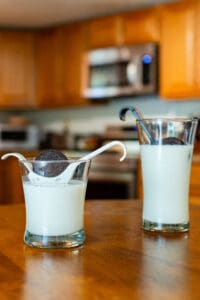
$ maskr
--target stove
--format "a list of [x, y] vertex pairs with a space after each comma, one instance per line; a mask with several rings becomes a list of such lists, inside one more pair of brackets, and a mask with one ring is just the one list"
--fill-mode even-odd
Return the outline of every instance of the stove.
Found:
[[[137, 169], [139, 153], [139, 144], [137, 134], [137, 128], [134, 126], [125, 127], [112, 125], [106, 127], [104, 132], [100, 135], [86, 136], [86, 139], [84, 143], [84, 136], [76, 138], [77, 143], [76, 144], [75, 151], [68, 152], [67, 156], [77, 156], [81, 157], [103, 145], [108, 143], [114, 140], [118, 140], [124, 143], [127, 149], [127, 157], [124, 161], [120, 162], [122, 148], [118, 146], [114, 147], [92, 159], [87, 188], [86, 199], [130, 199], [137, 198], [136, 186], [137, 178]], [[87, 149], [87, 144], [90, 147]]]
[[121, 147], [115, 147], [106, 152], [103, 153], [92, 160], [87, 191], [86, 199], [132, 199], [137, 197], [136, 189], [137, 175], [137, 171], [139, 152], [139, 144], [137, 134], [137, 129], [134, 127], [108, 126], [105, 131], [101, 136], [101, 145], [108, 143], [114, 140], [119, 140], [124, 143], [127, 149], [127, 157], [124, 161], [120, 162], [119, 159], [121, 155]]
[[116, 152], [109, 152], [100, 155], [93, 159], [91, 163], [91, 167], [89, 175], [88, 187], [87, 188], [86, 199], [131, 199], [136, 198], [136, 191], [137, 169], [137, 159], [128, 157], [124, 161], [120, 162], [119, 159], [121, 155]]

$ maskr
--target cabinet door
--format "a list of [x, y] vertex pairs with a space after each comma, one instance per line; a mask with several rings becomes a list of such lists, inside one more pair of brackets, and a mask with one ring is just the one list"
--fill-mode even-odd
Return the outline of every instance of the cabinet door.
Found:
[[160, 19], [159, 8], [156, 7], [154, 8], [139, 10], [137, 10], [133, 12], [129, 13], [126, 13], [122, 15], [122, 21], [123, 43], [126, 44], [144, 43], [149, 42], [159, 42], [160, 38]]
[[84, 74], [83, 75], [84, 70], [82, 65], [83, 61], [84, 43], [84, 26], [80, 23], [74, 23], [68, 25], [63, 28], [64, 44], [64, 57], [63, 61], [64, 61], [63, 65], [64, 69], [64, 97], [66, 105], [75, 105], [75, 106], [84, 104], [88, 101], [81, 96], [81, 82], [83, 78]]
[[[24, 196], [22, 184], [21, 171], [19, 165], [19, 163], [17, 159], [13, 157], [11, 157], [5, 160], [0, 160], [0, 204], [6, 204], [23, 203], [24, 201]], [[28, 151], [24, 152], [22, 151], [20, 152], [26, 157], [34, 157], [38, 155], [38, 151]], [[1, 151], [0, 156], [2, 156], [6, 152], [2, 152]]]
[[19, 166], [18, 160], [14, 158], [10, 158], [5, 161], [0, 161], [0, 204], [10, 204], [24, 202], [24, 197], [23, 193], [21, 176]]
[[139, 200], [143, 200], [143, 188], [142, 173], [141, 161], [139, 158], [137, 168], [137, 189], [136, 187], [137, 193], [137, 197]]
[[58, 29], [46, 30], [39, 32], [36, 36], [36, 93], [39, 107], [55, 107], [63, 105], [63, 78], [64, 80], [63, 71], [63, 34], [61, 28]]
[[2, 31], [0, 34], [0, 97], [0, 106], [3, 107], [13, 108], [22, 107], [29, 107], [35, 105], [34, 98], [35, 100], [34, 89], [35, 80], [34, 67], [34, 38], [33, 34], [26, 32], [22, 32]]
[[195, 27], [196, 31], [195, 32], [195, 60], [195, 76], [196, 84], [198, 92], [197, 92], [199, 97], [198, 98], [199, 100], [200, 96], [200, 62], [199, 58], [200, 50], [200, 1], [198, 0], [195, 5], [196, 12]]
[[198, 83], [196, 77], [196, 64], [199, 64], [199, 58], [197, 61], [196, 52], [196, 35], [195, 31], [196, 29], [197, 9], [195, 1], [179, 3], [163, 6], [161, 17], [161, 40], [160, 81], [160, 95], [169, 99], [168, 100], [176, 98], [183, 98], [199, 96], [199, 92]]
[[[200, 163], [198, 162], [193, 162], [191, 170], [190, 187], [190, 196], [199, 197], [200, 199]], [[200, 204], [200, 201], [199, 202]]]
[[86, 26], [86, 36], [85, 34], [86, 42], [86, 48], [88, 49], [106, 47], [113, 46], [121, 44], [122, 39], [121, 30], [121, 20], [120, 16], [115, 15], [117, 16], [103, 17], [101, 18], [88, 21], [88, 22]]

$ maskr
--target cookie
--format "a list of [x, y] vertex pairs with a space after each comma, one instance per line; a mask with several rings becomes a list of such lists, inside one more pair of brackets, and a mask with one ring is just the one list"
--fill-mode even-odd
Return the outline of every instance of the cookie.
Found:
[[[52, 149], [48, 150], [46, 150], [41, 152], [35, 159], [35, 161], [33, 165], [33, 171], [38, 174], [42, 176], [49, 177], [53, 177], [58, 175], [62, 173], [66, 168], [68, 164], [67, 160], [69, 159], [61, 152], [53, 149]], [[56, 163], [56, 161], [64, 161], [61, 163]]]
[[184, 142], [182, 140], [175, 137], [166, 137], [168, 138], [164, 138], [162, 141], [162, 144], [165, 145], [184, 145]]

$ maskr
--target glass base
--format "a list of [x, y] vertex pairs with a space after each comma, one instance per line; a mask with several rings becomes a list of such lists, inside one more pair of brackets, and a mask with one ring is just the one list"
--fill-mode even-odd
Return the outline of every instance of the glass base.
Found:
[[85, 239], [85, 234], [83, 229], [81, 229], [81, 230], [71, 234], [57, 236], [37, 235], [31, 233], [27, 230], [25, 231], [24, 238], [24, 242], [28, 245], [32, 247], [41, 248], [70, 248], [79, 246], [83, 244]]
[[153, 222], [145, 220], [143, 220], [143, 229], [148, 231], [161, 232], [184, 232], [189, 230], [189, 222], [185, 223], [172, 224], [160, 223]]

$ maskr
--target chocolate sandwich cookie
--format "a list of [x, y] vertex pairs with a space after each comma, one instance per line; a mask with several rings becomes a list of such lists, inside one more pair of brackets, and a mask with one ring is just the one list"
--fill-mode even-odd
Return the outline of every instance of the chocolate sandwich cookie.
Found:
[[184, 145], [184, 142], [182, 140], [175, 137], [166, 137], [168, 138], [164, 138], [162, 141], [162, 144], [165, 145]]
[[[65, 170], [68, 165], [68, 159], [62, 152], [52, 149], [48, 150], [46, 150], [41, 152], [35, 159], [35, 163], [33, 165], [33, 171], [38, 174], [42, 176], [48, 177], [52, 177], [56, 176], [60, 174]], [[62, 161], [64, 161], [62, 163], [58, 161]], [[56, 161], [57, 161], [59, 162], [57, 164]]]

